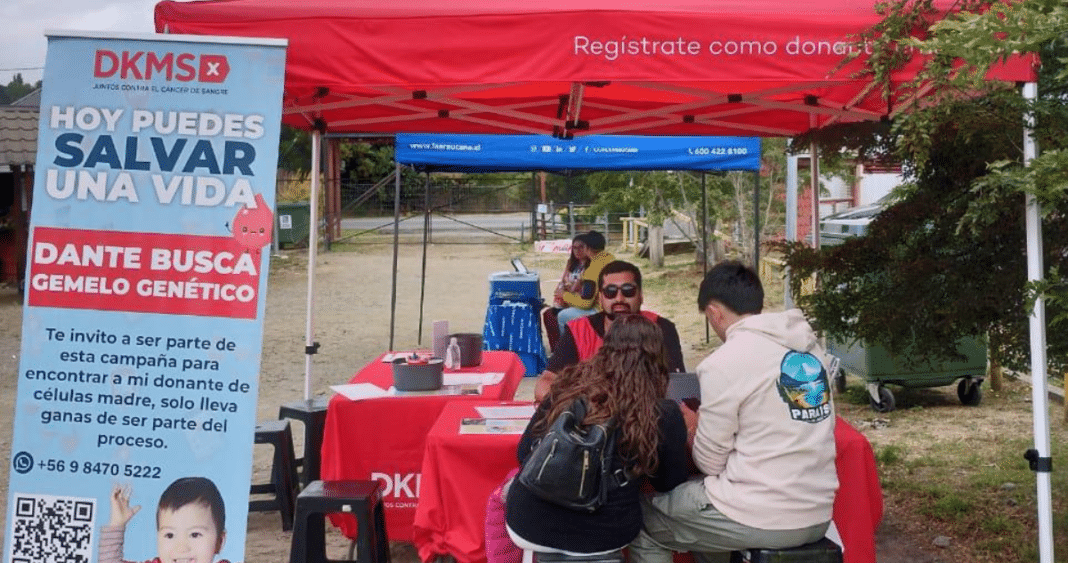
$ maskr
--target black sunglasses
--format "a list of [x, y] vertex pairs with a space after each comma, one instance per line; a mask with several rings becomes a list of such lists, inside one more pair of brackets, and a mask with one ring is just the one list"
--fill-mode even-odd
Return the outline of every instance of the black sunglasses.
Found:
[[632, 298], [637, 294], [638, 288], [635, 284], [630, 283], [626, 283], [622, 285], [618, 285], [612, 284], [601, 288], [601, 291], [606, 298], [615, 299], [620, 290], [625, 298]]

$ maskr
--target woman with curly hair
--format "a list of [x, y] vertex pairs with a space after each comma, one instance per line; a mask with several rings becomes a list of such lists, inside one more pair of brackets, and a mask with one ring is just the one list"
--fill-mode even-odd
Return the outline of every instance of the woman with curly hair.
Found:
[[524, 550], [576, 554], [598, 554], [612, 552], [625, 546], [638, 535], [642, 522], [639, 497], [643, 483], [648, 482], [656, 491], [668, 491], [688, 478], [685, 422], [678, 405], [665, 397], [669, 377], [661, 329], [641, 315], [622, 315], [614, 321], [597, 353], [587, 361], [568, 367], [554, 381], [549, 393], [536, 411], [520, 441], [517, 453], [520, 464], [528, 457], [537, 438], [544, 436], [555, 419], [577, 399], [584, 398], [588, 406], [584, 424], [602, 424], [610, 421], [618, 431], [611, 469], [623, 469], [629, 480], [622, 486], [610, 488], [606, 503], [594, 512], [572, 510], [538, 498], [517, 480], [513, 481], [506, 495], [506, 522], [511, 539]]

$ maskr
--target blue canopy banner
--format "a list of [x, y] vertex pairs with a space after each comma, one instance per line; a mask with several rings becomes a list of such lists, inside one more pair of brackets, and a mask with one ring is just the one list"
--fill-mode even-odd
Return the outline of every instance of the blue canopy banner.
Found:
[[564, 139], [543, 135], [410, 134], [396, 134], [396, 161], [423, 170], [444, 170], [477, 172], [546, 170], [551, 171], [574, 170], [654, 170], [759, 171], [761, 147], [759, 137], [646, 136], [586, 136]]

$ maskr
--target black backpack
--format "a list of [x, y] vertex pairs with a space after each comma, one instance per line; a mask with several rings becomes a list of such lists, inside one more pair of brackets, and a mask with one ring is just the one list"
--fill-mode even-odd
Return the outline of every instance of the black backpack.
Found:
[[588, 408], [584, 397], [575, 400], [567, 410], [562, 411], [543, 437], [534, 444], [518, 475], [519, 482], [539, 498], [570, 509], [593, 512], [600, 508], [606, 501], [609, 489], [625, 485], [626, 481], [622, 470], [613, 472], [611, 468], [615, 449], [617, 430], [610, 424], [581, 425]]

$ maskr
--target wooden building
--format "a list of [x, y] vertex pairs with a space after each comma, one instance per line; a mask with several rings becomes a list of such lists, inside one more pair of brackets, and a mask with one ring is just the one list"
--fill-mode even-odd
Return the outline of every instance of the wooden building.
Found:
[[0, 283], [20, 287], [24, 276], [30, 212], [32, 202], [35, 159], [36, 161], [40, 90], [37, 90], [10, 105], [0, 105]]

